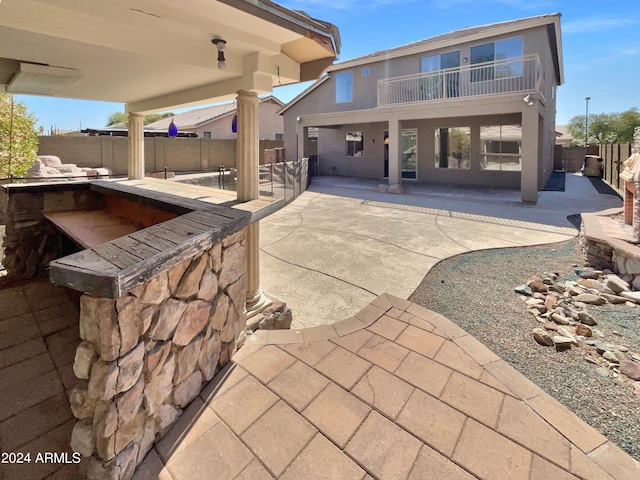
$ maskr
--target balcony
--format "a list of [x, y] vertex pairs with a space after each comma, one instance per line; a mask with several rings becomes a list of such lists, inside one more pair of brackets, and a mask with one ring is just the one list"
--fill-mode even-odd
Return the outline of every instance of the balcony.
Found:
[[535, 92], [539, 91], [543, 77], [543, 71], [538, 56], [534, 54], [522, 57], [440, 70], [380, 80], [378, 82], [378, 106], [386, 106], [472, 97], [500, 95], [521, 92]]

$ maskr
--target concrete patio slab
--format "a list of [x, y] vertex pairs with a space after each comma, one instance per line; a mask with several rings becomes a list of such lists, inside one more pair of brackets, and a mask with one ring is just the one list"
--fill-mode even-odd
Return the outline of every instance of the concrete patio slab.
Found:
[[457, 254], [482, 249], [544, 244], [567, 240], [577, 235], [577, 229], [566, 219], [570, 215], [620, 207], [621, 199], [617, 196], [598, 193], [587, 177], [567, 174], [565, 192], [540, 192], [537, 205], [521, 204], [519, 190], [507, 190], [406, 184], [406, 194], [397, 195], [378, 193], [376, 181], [335, 177], [314, 178], [310, 189], [293, 202], [261, 221], [261, 288], [286, 302], [293, 312], [293, 329], [327, 324], [352, 316], [384, 292], [408, 299], [432, 266], [439, 261]]

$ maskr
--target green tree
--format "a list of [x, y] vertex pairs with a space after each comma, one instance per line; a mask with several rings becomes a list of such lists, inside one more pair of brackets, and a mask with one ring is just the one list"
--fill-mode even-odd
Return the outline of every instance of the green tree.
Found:
[[[596, 143], [600, 144], [609, 143], [628, 143], [633, 141], [633, 137], [634, 129], [640, 125], [640, 113], [637, 108], [632, 108], [621, 113], [590, 114], [588, 118], [588, 128], [587, 143]], [[577, 145], [585, 145], [585, 115], [579, 115], [573, 117], [569, 122], [568, 127], [568, 131], [574, 137], [573, 143]]]
[[14, 100], [11, 94], [0, 94], [0, 177], [5, 178], [11, 175], [18, 177], [24, 176], [28, 168], [37, 159], [38, 141], [38, 132], [35, 126], [37, 120], [33, 114], [29, 113], [26, 104]]
[[121, 123], [127, 124], [128, 118], [126, 113], [124, 112], [112, 112], [108, 117], [106, 126], [110, 126], [115, 125]]
[[[128, 123], [128, 117], [127, 113], [123, 112], [113, 112], [108, 116], [107, 125], [105, 126], [110, 126], [122, 123], [126, 126]], [[152, 123], [165, 118], [173, 116], [173, 113], [166, 113], [162, 114], [158, 113], [151, 114], [145, 115], [143, 121], [144, 125]]]

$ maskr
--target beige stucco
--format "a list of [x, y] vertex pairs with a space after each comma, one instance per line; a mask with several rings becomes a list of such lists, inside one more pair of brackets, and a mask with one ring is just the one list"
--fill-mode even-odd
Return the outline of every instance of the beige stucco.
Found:
[[[562, 82], [560, 37], [550, 36], [551, 30], [559, 36], [559, 14], [514, 21], [507, 32], [502, 24], [495, 28], [490, 26], [468, 39], [462, 32], [451, 40], [417, 48], [406, 48], [407, 53], [402, 55], [403, 47], [390, 50], [393, 54], [375, 54], [332, 66], [329, 73], [283, 110], [285, 125], [285, 149], [289, 152], [298, 145], [299, 156], [306, 155], [304, 132], [308, 127], [319, 127], [317, 147], [320, 175], [339, 175], [378, 178], [390, 184], [414, 181], [499, 186], [520, 188], [524, 202], [537, 202], [537, 191], [542, 188], [553, 171], [553, 147], [555, 139], [556, 89]], [[378, 80], [420, 73], [421, 57], [459, 49], [463, 70], [472, 46], [508, 38], [522, 36], [524, 56], [537, 56], [543, 73], [536, 91], [450, 98], [378, 107]], [[522, 163], [521, 172], [482, 170], [480, 162], [480, 126], [517, 125], [522, 127], [521, 155]], [[471, 169], [461, 170], [436, 168], [434, 130], [447, 127], [470, 127], [471, 151]], [[400, 179], [399, 168], [398, 136], [404, 128], [416, 128], [418, 135], [418, 163], [416, 180]], [[344, 71], [352, 71], [353, 98], [351, 102], [336, 103], [335, 75]], [[358, 157], [347, 157], [345, 151], [345, 134], [353, 131], [362, 131], [364, 135], [364, 154]], [[389, 131], [389, 177], [384, 180], [384, 131]], [[529, 103], [522, 100], [528, 92], [533, 94], [535, 101]], [[361, 75], [363, 67], [369, 68], [369, 76]]]

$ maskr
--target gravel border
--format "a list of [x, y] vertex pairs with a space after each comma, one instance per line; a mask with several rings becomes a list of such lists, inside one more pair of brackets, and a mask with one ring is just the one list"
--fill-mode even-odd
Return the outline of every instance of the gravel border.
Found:
[[[541, 275], [545, 272], [557, 272], [560, 280], [577, 280], [574, 267], [585, 265], [577, 239], [543, 246], [496, 249], [465, 253], [442, 261], [432, 268], [409, 299], [445, 316], [474, 336], [503, 359], [640, 462], [640, 390], [635, 389], [632, 381], [623, 375], [602, 377], [595, 371], [598, 366], [585, 361], [587, 347], [558, 351], [551, 347], [540, 346], [533, 340], [532, 330], [539, 325], [514, 289], [536, 275]], [[597, 327], [605, 336], [605, 341], [626, 346], [631, 351], [640, 352], [640, 308], [621, 305], [589, 306], [589, 311], [598, 323]]]

